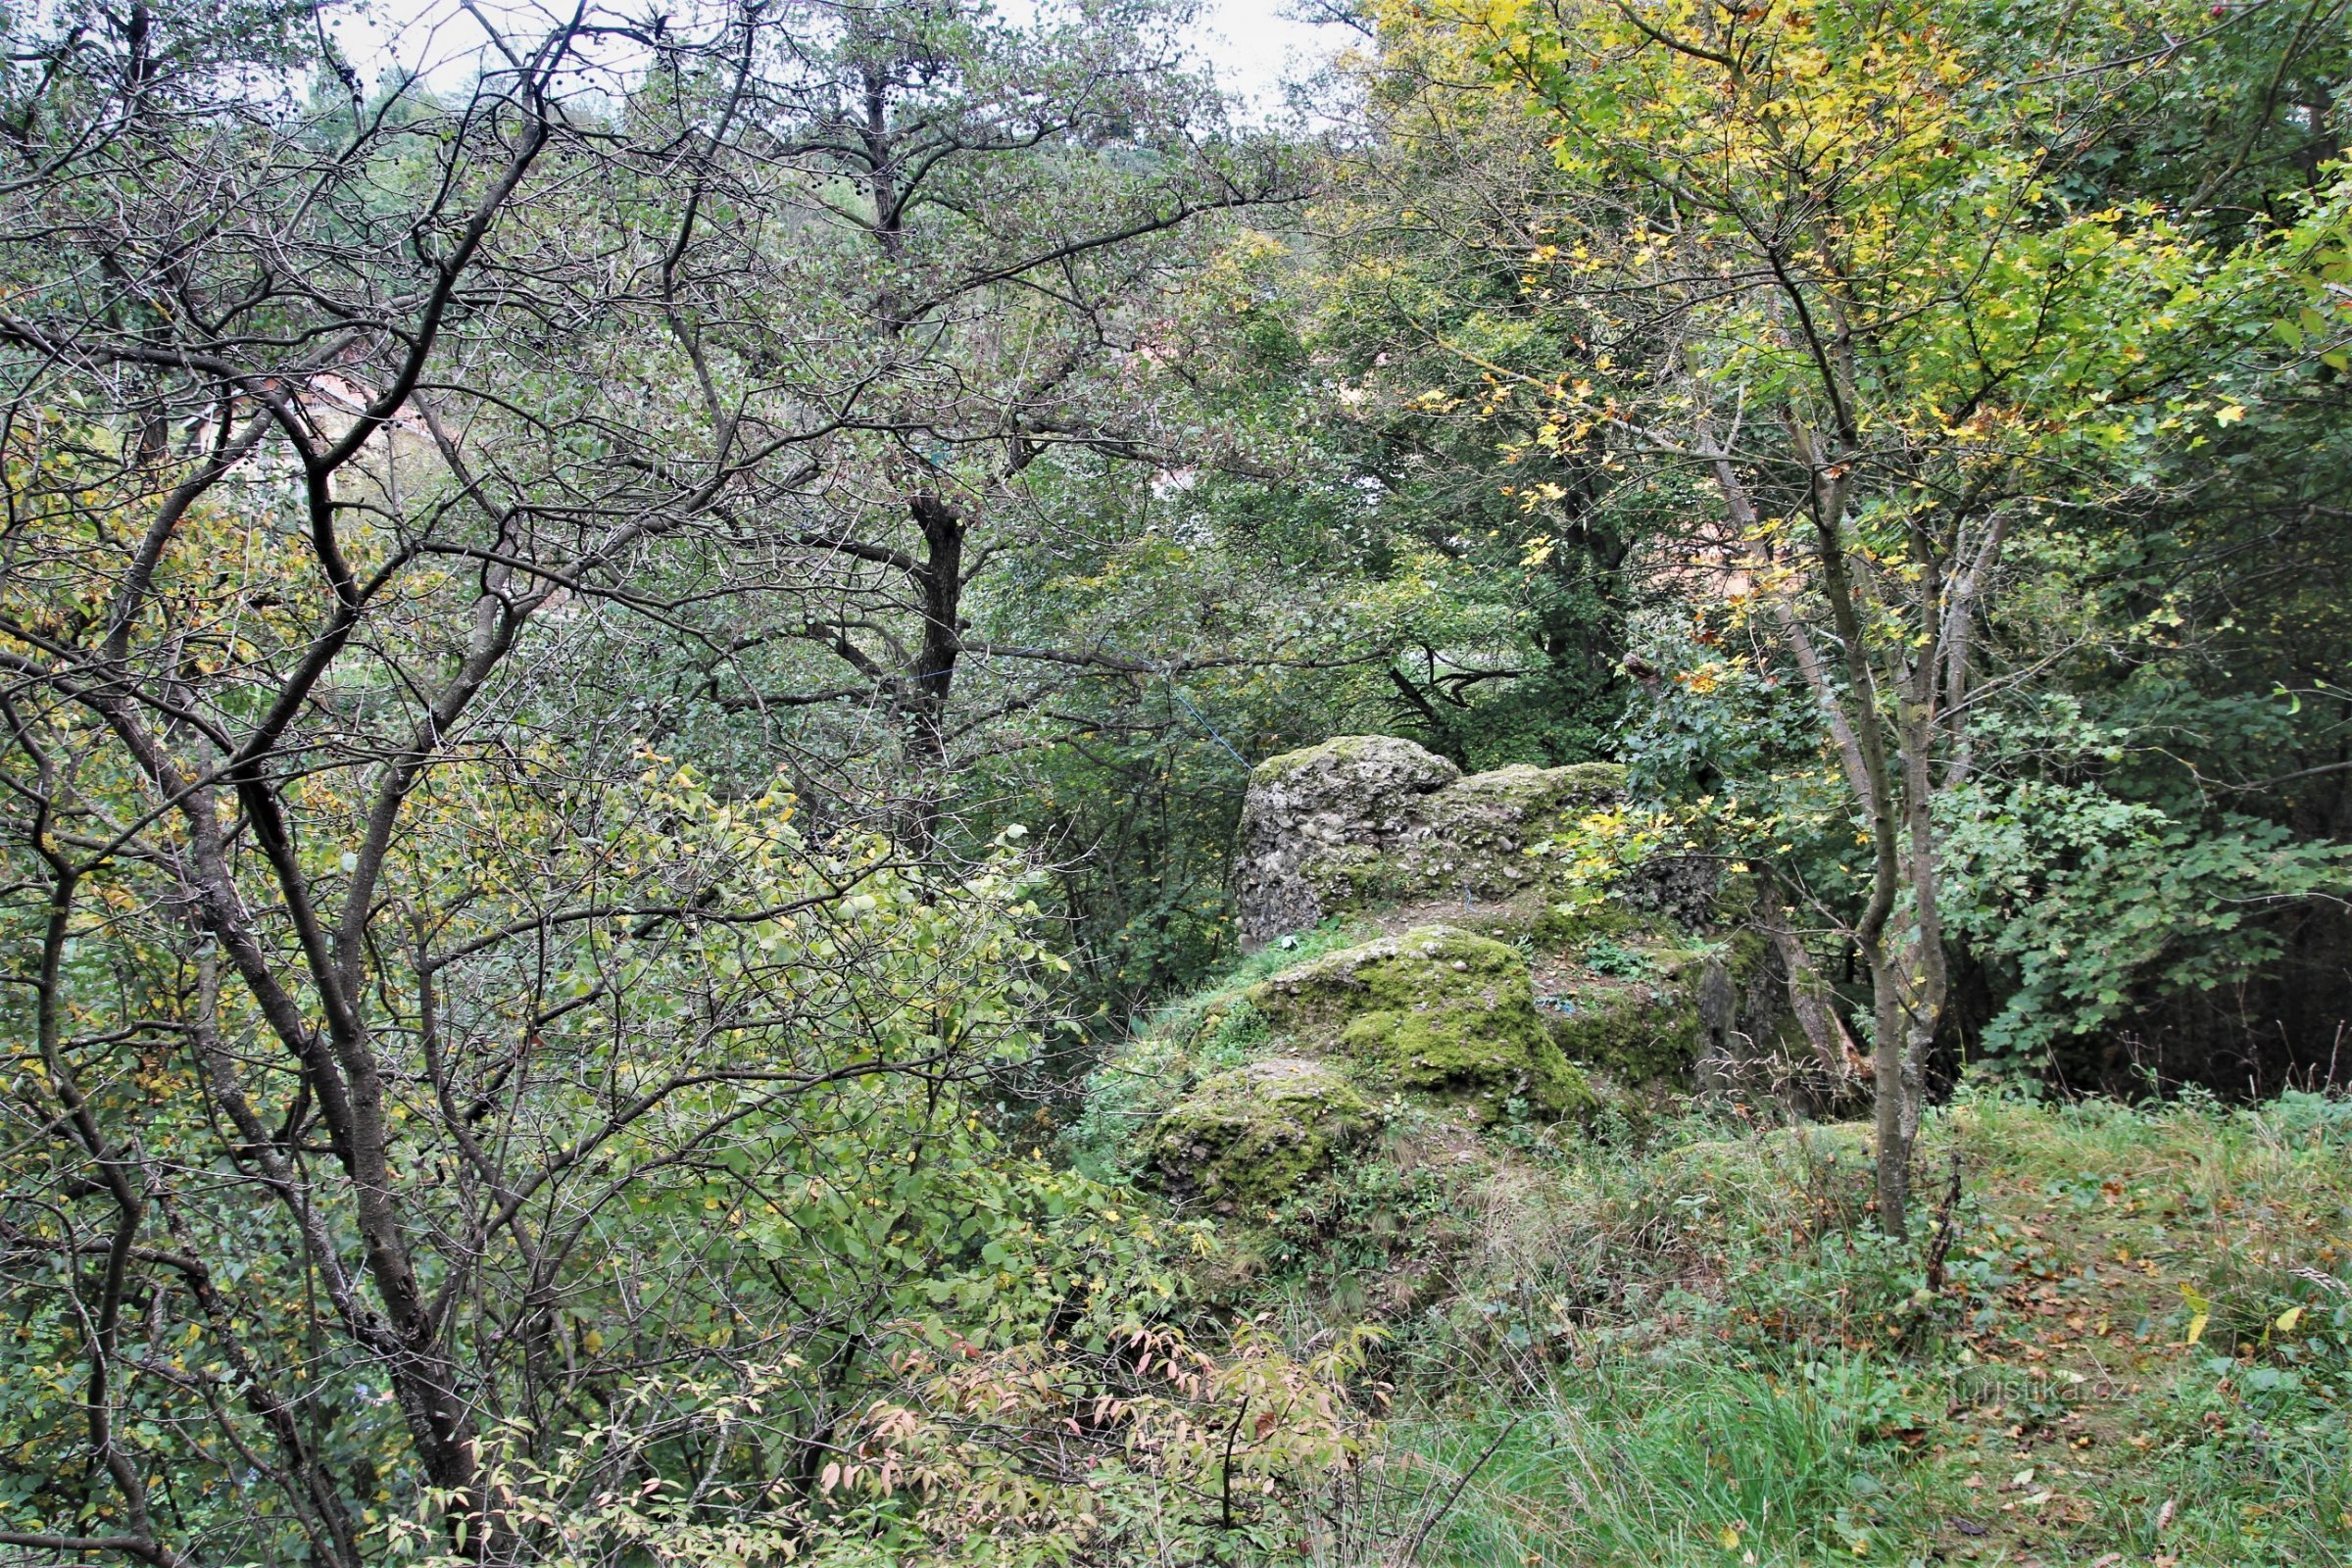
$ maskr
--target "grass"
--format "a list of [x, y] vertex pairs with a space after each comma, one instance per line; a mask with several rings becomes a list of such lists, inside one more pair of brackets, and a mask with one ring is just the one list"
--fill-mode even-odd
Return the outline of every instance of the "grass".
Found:
[[1578, 1564], [2079, 1564], [2090, 1567], [2352, 1563], [2352, 1104], [2303, 1095], [2255, 1109], [2043, 1103], [1974, 1090], [1933, 1118], [1924, 1139], [1923, 1207], [1932, 1211], [1954, 1149], [1966, 1177], [1940, 1289], [1926, 1289], [1930, 1233], [1896, 1248], [1872, 1234], [1864, 1130], [1689, 1120], [1639, 1152], [1585, 1146], [1502, 1157], [1457, 1190], [1445, 1284], [1387, 1326], [1396, 1413], [1359, 1536], [1388, 1544], [1349, 1560], [1416, 1560], [1474, 1568]]
[[1125, 1046], [1088, 1080], [1083, 1112], [1063, 1135], [1063, 1151], [1079, 1170], [1102, 1180], [1126, 1180], [1136, 1176], [1149, 1140], [1139, 1136], [1200, 1077], [1244, 1063], [1266, 1041], [1267, 1025], [1246, 999], [1250, 987], [1285, 969], [1365, 939], [1370, 929], [1361, 923], [1337, 918], [1239, 958], [1216, 982], [1166, 1005], [1137, 1025]]

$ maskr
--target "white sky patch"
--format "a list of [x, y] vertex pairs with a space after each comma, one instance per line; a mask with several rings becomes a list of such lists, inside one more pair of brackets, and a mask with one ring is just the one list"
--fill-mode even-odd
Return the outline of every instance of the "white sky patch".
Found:
[[1213, 65], [1226, 87], [1262, 115], [1281, 107], [1283, 83], [1311, 75], [1354, 38], [1346, 26], [1310, 24], [1283, 17], [1274, 0], [1205, 0], [1197, 48]]
[[[1203, 0], [1190, 43], [1241, 104], [1245, 118], [1264, 118], [1283, 108], [1285, 84], [1314, 74], [1353, 38], [1348, 27], [1306, 23], [1285, 16], [1282, 0]], [[371, 82], [394, 68], [417, 72], [429, 81], [453, 86], [474, 76], [485, 32], [463, 0], [366, 0], [360, 7], [333, 12], [336, 37], [364, 79]], [[478, 0], [482, 14], [524, 36], [551, 29], [572, 7], [544, 0]], [[999, 14], [1016, 20], [1032, 8], [1021, 0], [999, 0]]]

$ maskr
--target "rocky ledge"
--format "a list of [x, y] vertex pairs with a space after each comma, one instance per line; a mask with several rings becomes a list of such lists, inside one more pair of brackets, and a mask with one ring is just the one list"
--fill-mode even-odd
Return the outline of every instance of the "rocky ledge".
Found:
[[1622, 797], [1624, 770], [1605, 762], [1545, 769], [1522, 764], [1472, 775], [1407, 740], [1351, 735], [1270, 759], [1255, 767], [1245, 806], [1234, 876], [1242, 944], [1247, 952], [1338, 914], [1392, 906], [1419, 897], [1451, 896], [1470, 906], [1514, 898], [1540, 886], [1544, 864], [1525, 852]]

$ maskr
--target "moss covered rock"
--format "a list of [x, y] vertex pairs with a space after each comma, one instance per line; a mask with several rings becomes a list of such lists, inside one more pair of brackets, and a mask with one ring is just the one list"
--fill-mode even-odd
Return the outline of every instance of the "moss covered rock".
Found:
[[1593, 1104], [1589, 1086], [1560, 1052], [1536, 1009], [1528, 967], [1517, 951], [1501, 943], [1449, 927], [1432, 926], [1340, 951], [1267, 979], [1251, 989], [1250, 1000], [1274, 1027], [1297, 1043], [1340, 1057], [1369, 1086], [1466, 1102], [1490, 1119], [1514, 1099], [1550, 1117], [1583, 1115]]
[[[1779, 989], [1766, 969], [1767, 948], [1753, 932], [1738, 932], [1727, 942], [1697, 944], [1656, 918], [1577, 922], [1569, 941], [1568, 977], [1538, 998], [1553, 1038], [1567, 1058], [1626, 1086], [1658, 1085], [1705, 1090], [1725, 1088], [1728, 1066], [1753, 1052], [1754, 1042], [1772, 1038], [1780, 1023]], [[1561, 926], [1539, 924], [1539, 936], [1557, 936]]]
[[1654, 982], [1581, 986], [1547, 1003], [1551, 1037], [1567, 1059], [1606, 1074], [1624, 1084], [1686, 1083], [1701, 1051], [1701, 1025], [1695, 989], [1675, 979]]
[[1493, 906], [1546, 887], [1555, 863], [1529, 851], [1571, 828], [1579, 817], [1619, 798], [1625, 773], [1618, 765], [1597, 763], [1553, 768], [1514, 765], [1458, 779], [1419, 800], [1417, 826], [1377, 855], [1328, 859], [1307, 869], [1322, 888], [1324, 907], [1348, 910], [1419, 899], [1460, 900], [1470, 906]]
[[1267, 760], [1254, 770], [1245, 807], [1234, 876], [1243, 944], [1250, 949], [1333, 915], [1435, 898], [1492, 904], [1542, 886], [1548, 866], [1526, 851], [1622, 794], [1624, 770], [1610, 763], [1548, 768], [1516, 765], [1465, 777], [1452, 764], [1405, 740], [1353, 735]]
[[1319, 1060], [1273, 1056], [1206, 1079], [1159, 1118], [1153, 1133], [1152, 1157], [1169, 1189], [1200, 1198], [1222, 1210], [1258, 1209], [1277, 1203], [1329, 1170], [1336, 1158], [1368, 1135], [1377, 1120], [1372, 1102], [1339, 1072]]

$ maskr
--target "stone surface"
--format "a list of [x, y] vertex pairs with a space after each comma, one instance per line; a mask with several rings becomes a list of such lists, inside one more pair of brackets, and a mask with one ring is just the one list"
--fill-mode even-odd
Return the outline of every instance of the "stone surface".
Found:
[[1483, 903], [1505, 899], [1542, 884], [1544, 864], [1523, 852], [1580, 815], [1621, 798], [1624, 770], [1608, 763], [1552, 768], [1516, 765], [1465, 777], [1450, 763], [1408, 741], [1388, 737], [1344, 737], [1265, 760], [1254, 770], [1243, 816], [1234, 879], [1243, 946], [1248, 951], [1339, 913], [1438, 897]]
[[1240, 828], [1235, 878], [1242, 944], [1249, 951], [1280, 936], [1314, 926], [1328, 913], [1312, 874], [1328, 862], [1374, 857], [1420, 827], [1419, 801], [1460, 777], [1459, 768], [1408, 741], [1376, 737], [1343, 737], [1264, 760], [1253, 770]]
[[1706, 1093], [1748, 1091], [1745, 1067], [1772, 1041], [1782, 1023], [1782, 987], [1762, 938], [1745, 931], [1693, 946], [1690, 936], [1655, 918], [1645, 924], [1623, 918], [1601, 933], [1569, 943], [1549, 988], [1537, 997], [1553, 1038], [1569, 1060], [1623, 1086], [1685, 1086]]
[[1485, 1119], [1494, 1119], [1516, 1099], [1532, 1111], [1553, 1117], [1582, 1115], [1592, 1104], [1589, 1086], [1562, 1054], [1536, 1008], [1528, 966], [1511, 946], [1448, 927], [1433, 925], [1330, 954], [1263, 981], [1250, 991], [1250, 1002], [1296, 1049], [1319, 1050], [1339, 1058], [1367, 1086], [1469, 1103]]
[[1546, 1003], [1554, 1041], [1568, 1058], [1622, 1084], [1680, 1083], [1688, 1077], [1699, 1052], [1702, 1029], [1691, 985], [1679, 973], [1665, 973], [1633, 984], [1587, 984]]
[[1376, 1120], [1373, 1104], [1341, 1072], [1318, 1060], [1276, 1055], [1207, 1078], [1160, 1117], [1153, 1134], [1152, 1155], [1165, 1186], [1225, 1210], [1259, 1209], [1277, 1203], [1331, 1168], [1333, 1161], [1371, 1130]]

